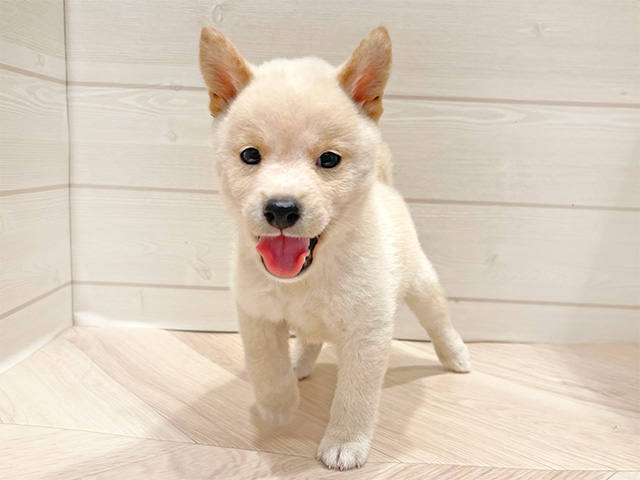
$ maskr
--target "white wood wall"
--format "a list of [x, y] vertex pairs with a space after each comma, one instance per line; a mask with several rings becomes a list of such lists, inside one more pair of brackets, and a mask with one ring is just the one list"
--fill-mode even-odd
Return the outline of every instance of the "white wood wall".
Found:
[[[71, 192], [74, 317], [77, 324], [150, 326], [205, 330], [232, 330], [236, 328], [229, 288], [228, 251], [232, 228], [219, 197], [210, 154], [207, 96], [197, 69], [197, 43], [201, 25], [212, 24], [227, 34], [250, 61], [257, 63], [276, 56], [319, 55], [336, 64], [342, 61], [369, 30], [382, 23], [388, 27], [394, 44], [394, 65], [381, 125], [395, 155], [395, 182], [410, 204], [423, 244], [439, 272], [449, 297], [454, 321], [467, 339], [561, 342], [640, 340], [639, 245], [639, 17], [637, 0], [493, 0], [488, 2], [429, 0], [313, 1], [227, 0], [65, 0], [71, 152]], [[16, 115], [46, 116], [40, 102], [61, 103], [63, 94], [60, 81], [64, 73], [62, 48], [52, 52], [54, 41], [42, 42], [41, 53], [33, 42], [54, 27], [47, 24], [3, 34], [3, 61], [14, 66], [2, 72], [11, 79], [30, 66], [39, 76], [24, 76], [26, 85], [45, 84], [51, 93], [39, 94], [35, 86], [11, 89], [28, 108], [16, 109]], [[21, 184], [2, 188], [13, 189], [66, 184], [49, 157], [50, 148], [66, 151], [58, 136], [27, 142], [32, 160], [47, 165], [33, 170], [20, 161], [12, 168]], [[64, 218], [65, 188], [12, 196], [24, 199], [25, 225], [52, 239], [63, 234], [39, 219]], [[42, 276], [42, 281], [21, 284], [26, 292], [41, 284], [42, 294], [70, 280], [62, 274], [51, 277], [53, 261], [31, 253], [15, 269]], [[403, 338], [426, 338], [404, 306], [399, 313], [397, 336]], [[14, 286], [10, 298], [21, 306], [30, 296]], [[46, 199], [48, 211], [33, 207]], [[34, 248], [54, 249], [50, 241]], [[60, 2], [32, 2], [36, 5], [56, 5]]]
[[0, 372], [22, 359], [72, 323], [69, 215], [69, 167], [65, 63], [64, 8], [62, 0], [0, 0]]
[[[336, 64], [342, 61], [370, 29], [382, 23], [388, 27], [394, 44], [394, 65], [381, 125], [394, 153], [396, 184], [410, 204], [424, 246], [438, 270], [450, 298], [454, 320], [466, 339], [538, 341], [627, 341], [640, 339], [638, 105], [640, 97], [638, 4], [637, 0], [582, 0], [402, 1], [324, 1], [320, 2], [212, 0], [114, 1], [66, 0], [71, 151], [75, 320], [80, 324], [157, 326], [204, 330], [236, 329], [229, 289], [228, 251], [232, 228], [219, 197], [210, 154], [207, 96], [197, 68], [197, 44], [201, 25], [211, 24], [227, 34], [250, 61], [257, 63], [278, 56], [319, 55]], [[404, 307], [399, 314], [398, 337], [427, 338]]]

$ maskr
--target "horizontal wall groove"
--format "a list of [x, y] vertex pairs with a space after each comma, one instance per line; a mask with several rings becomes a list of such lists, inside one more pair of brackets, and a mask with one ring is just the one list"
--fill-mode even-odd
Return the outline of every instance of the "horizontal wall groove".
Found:
[[0, 197], [3, 197], [15, 195], [35, 193], [51, 191], [65, 189], [69, 189], [69, 184], [56, 184], [58, 185], [53, 185], [38, 187], [27, 188], [23, 189], [5, 190], [0, 190]]
[[204, 92], [208, 89], [204, 86], [172, 85], [174, 84], [142, 84], [130, 83], [108, 82], [76, 81], [71, 80], [67, 82], [68, 86], [75, 87], [104, 88], [138, 89], [164, 90], [183, 91], [200, 91]]
[[66, 287], [71, 285], [72, 281], [68, 281], [43, 294], [36, 297], [12, 309], [0, 314], [0, 320], [5, 318], [36, 303], [41, 300], [52, 295]]
[[[583, 101], [573, 101], [521, 99], [470, 97], [442, 96], [433, 96], [398, 94], [385, 94], [383, 98], [397, 100], [410, 100], [427, 102], [474, 103], [549, 106], [603, 108], [615, 108], [640, 109], [640, 103], [593, 102]], [[148, 84], [99, 82], [85, 81], [68, 81], [68, 85], [72, 87], [107, 88], [136, 89], [166, 90], [179, 91], [197, 91], [206, 92], [207, 88], [203, 86]]]
[[625, 103], [603, 102], [573, 101], [546, 100], [542, 99], [538, 100], [530, 99], [518, 99], [471, 97], [426, 96], [418, 95], [390, 94], [385, 94], [384, 98], [388, 99], [409, 100], [432, 102], [471, 103], [507, 104], [512, 105], [554, 106], [567, 107], [611, 108], [640, 109], [640, 103]]
[[499, 299], [480, 298], [468, 297], [447, 297], [447, 299], [454, 302], [483, 303], [496, 303], [503, 304], [526, 305], [546, 306], [567, 307], [595, 308], [602, 309], [631, 310], [635, 310], [640, 311], [640, 305], [623, 305], [574, 302], [545, 301], [525, 300]]
[[173, 193], [181, 193], [202, 194], [215, 195], [219, 194], [219, 190], [178, 188], [158, 187], [135, 186], [117, 185], [85, 184], [71, 183], [70, 187], [76, 189], [114, 190], [139, 191]]
[[460, 205], [471, 206], [485, 206], [508, 207], [536, 208], [545, 209], [589, 210], [608, 211], [636, 212], [640, 212], [640, 207], [623, 207], [609, 206], [562, 204], [548, 204], [521, 202], [502, 202], [459, 200], [437, 199], [425, 199], [405, 198], [406, 203], [425, 204]]
[[132, 282], [122, 282], [100, 281], [93, 281], [73, 280], [73, 285], [86, 286], [126, 287], [137, 288], [155, 288], [166, 289], [189, 290], [218, 291], [230, 291], [231, 287], [225, 286], [189, 285], [171, 284], [138, 283]]
[[[478, 206], [511, 207], [549, 209], [588, 210], [629, 212], [640, 212], [640, 207], [624, 207], [589, 205], [549, 204], [518, 202], [502, 202], [459, 200], [438, 199], [403, 198], [408, 204], [430, 204], [453, 205]], [[155, 192], [217, 195], [221, 192], [219, 190], [158, 187], [116, 185], [88, 184], [80, 184], [74, 183], [69, 187], [77, 189], [140, 191]]]
[[[447, 297], [448, 300], [453, 302], [484, 303], [491, 303], [524, 305], [572, 307], [626, 310], [636, 310], [640, 311], [640, 305], [623, 305], [574, 302], [545, 301], [527, 300], [497, 299], [468, 297]], [[185, 290], [222, 291], [231, 291], [231, 287], [225, 286], [187, 285], [165, 284], [125, 282], [73, 280], [73, 285], [88, 286], [123, 287], [138, 288], [155, 288]]]
[[43, 74], [24, 69], [10, 65], [2, 63], [0, 63], [0, 70], [10, 71], [11, 72], [43, 80], [52, 82], [63, 85], [67, 85], [64, 79], [58, 78]]

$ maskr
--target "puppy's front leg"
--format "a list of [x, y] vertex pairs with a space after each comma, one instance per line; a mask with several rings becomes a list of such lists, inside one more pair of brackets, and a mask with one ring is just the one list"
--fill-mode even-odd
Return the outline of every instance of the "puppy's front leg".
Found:
[[246, 366], [253, 386], [258, 408], [263, 419], [273, 426], [284, 426], [290, 421], [299, 403], [298, 383], [291, 364], [288, 348], [289, 332], [287, 324], [283, 321], [275, 323], [251, 317], [238, 308], [238, 316], [241, 335], [244, 347]]
[[366, 329], [369, 331], [351, 332], [339, 347], [339, 367], [337, 385], [330, 413], [330, 420], [318, 450], [318, 457], [330, 468], [344, 470], [361, 467], [367, 461], [375, 426], [383, 381], [387, 366], [388, 354], [392, 334], [391, 330], [383, 332], [376, 329]]

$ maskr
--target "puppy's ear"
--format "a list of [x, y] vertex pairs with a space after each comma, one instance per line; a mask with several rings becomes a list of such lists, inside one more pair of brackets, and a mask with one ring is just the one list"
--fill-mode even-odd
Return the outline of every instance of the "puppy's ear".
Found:
[[205, 82], [208, 87], [210, 100], [209, 108], [214, 117], [224, 112], [230, 103], [243, 88], [248, 84], [252, 77], [251, 68], [238, 52], [231, 42], [218, 31], [210, 27], [204, 27], [201, 33], [199, 51], [199, 57], [200, 69]]
[[379, 119], [383, 111], [382, 104], [382, 95], [390, 73], [391, 63], [391, 42], [388, 32], [385, 27], [381, 26], [371, 32], [364, 38], [348, 60], [339, 67], [337, 79], [341, 86], [357, 105], [371, 118], [375, 121]]

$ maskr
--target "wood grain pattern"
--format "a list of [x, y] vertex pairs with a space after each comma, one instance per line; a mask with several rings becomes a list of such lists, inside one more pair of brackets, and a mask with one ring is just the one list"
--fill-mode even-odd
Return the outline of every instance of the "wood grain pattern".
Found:
[[532, 203], [539, 205], [630, 207], [640, 207], [640, 144], [637, 133], [640, 129], [640, 112], [625, 109], [523, 105], [388, 100], [380, 125], [394, 155], [394, 183], [404, 196], [411, 199], [437, 199], [473, 202]]
[[211, 143], [211, 125], [206, 91], [187, 91], [85, 87], [69, 86], [70, 137], [74, 146], [71, 157], [73, 183], [193, 189], [217, 189], [213, 166]]
[[[394, 43], [394, 65], [381, 126], [395, 156], [395, 179], [400, 192], [410, 200], [422, 242], [440, 273], [452, 304], [453, 314], [467, 338], [554, 341], [621, 341], [639, 338], [640, 274], [638, 209], [640, 205], [639, 114], [640, 36], [637, 1], [621, 0], [614, 6], [607, 0], [552, 2], [541, 0], [497, 0], [479, 6], [473, 2], [383, 0], [313, 3], [254, 1], [157, 1], [150, 9], [145, 2], [69, 0], [65, 3], [70, 83], [71, 176], [73, 188], [75, 278], [79, 309], [75, 317], [81, 324], [227, 329], [236, 327], [228, 294], [218, 289], [229, 286], [229, 243], [234, 229], [215, 193], [206, 93], [197, 68], [197, 42], [201, 25], [210, 24], [226, 33], [250, 61], [258, 63], [277, 56], [318, 55], [336, 64], [344, 60], [366, 32], [383, 22], [389, 29]], [[400, 311], [397, 335], [424, 339], [424, 334], [405, 310]]]
[[135, 286], [127, 286], [75, 283], [74, 287], [74, 321], [76, 325], [120, 327], [143, 327], [208, 331], [238, 331], [235, 309], [235, 303], [229, 290], [188, 289], [165, 286], [156, 287], [143, 285]]
[[[0, 69], [0, 142], [2, 153], [0, 157], [0, 191], [15, 190], [67, 184], [69, 179], [69, 158], [65, 86], [45, 80], [18, 74]], [[1, 2], [2, 8], [6, 8], [5, 2]]]
[[0, 452], [0, 479], [8, 480], [21, 479], [25, 480], [46, 478], [75, 479], [91, 474], [102, 472], [184, 448], [186, 444], [103, 434], [84, 431], [74, 431], [65, 429], [3, 424], [0, 428], [0, 439], [3, 443], [3, 448]]
[[640, 252], [637, 247], [640, 242], [640, 223], [636, 212], [561, 210], [492, 206], [438, 205], [410, 204], [410, 209], [423, 247], [432, 261], [449, 296], [476, 298], [638, 306], [640, 302]]
[[[592, 308], [588, 306], [498, 302], [471, 299], [463, 300], [454, 299], [449, 301], [450, 314], [456, 328], [466, 340], [475, 341], [532, 342], [559, 343], [590, 343], [640, 342], [640, 311], [636, 309]], [[395, 338], [404, 339], [428, 340], [426, 333], [404, 303], [398, 308], [395, 332]]]
[[[452, 297], [638, 306], [639, 227], [636, 212], [628, 212], [523, 208], [519, 207], [411, 204], [410, 208], [422, 243], [439, 273], [448, 295]], [[74, 220], [74, 280], [132, 283], [164, 283], [178, 285], [228, 286], [230, 253], [233, 226], [218, 195], [74, 188], [72, 199]]]
[[190, 442], [189, 438], [155, 410], [140, 399], [137, 394], [124, 388], [102, 370], [81, 351], [66, 340], [64, 334], [0, 376], [0, 422], [5, 423], [57, 427], [138, 437]]
[[613, 9], [609, 0], [592, 1], [586, 4], [577, 0], [562, 2], [497, 0], [480, 6], [472, 0], [454, 3], [438, 0], [420, 2], [375, 0], [344, 3], [336, 0], [307, 4], [258, 0], [252, 2], [199, 0], [186, 3], [171, 1], [156, 2], [151, 10], [145, 3], [121, 0], [107, 4], [98, 1], [72, 0], [67, 2], [67, 30], [70, 80], [78, 81], [202, 86], [196, 60], [199, 31], [202, 24], [210, 24], [226, 33], [251, 62], [259, 62], [275, 57], [318, 55], [336, 64], [341, 63], [367, 32], [382, 23], [389, 28], [394, 45], [394, 71], [387, 91], [394, 94], [457, 97], [527, 99], [562, 101], [610, 102], [626, 104], [637, 103], [640, 95], [637, 79], [639, 74], [637, 4], [634, 0], [620, 0]]
[[[463, 454], [467, 464], [486, 465], [481, 458], [486, 455], [492, 456], [495, 466], [509, 467], [518, 462], [521, 466], [562, 469], [563, 465], [572, 464], [577, 469], [598, 469], [597, 465], [636, 465], [638, 460], [638, 417], [630, 418], [597, 406], [584, 404], [579, 406], [573, 397], [551, 395], [534, 387], [528, 382], [520, 389], [506, 388], [509, 383], [486, 372], [481, 359], [474, 359], [474, 373], [452, 382], [446, 375], [439, 375], [431, 368], [430, 374], [423, 371], [424, 365], [438, 365], [431, 344], [398, 342], [391, 358], [382, 401], [383, 411], [406, 411], [412, 419], [404, 425], [391, 415], [380, 414], [379, 435], [387, 437], [389, 442], [402, 436], [419, 447], [405, 448], [402, 454], [396, 450], [383, 450], [402, 461], [419, 461], [433, 463], [459, 464], [458, 457]], [[579, 381], [586, 372], [580, 370], [564, 369], [559, 362], [560, 372], [554, 381], [573, 380]], [[523, 351], [519, 351], [519, 360], [510, 360], [518, 365], [522, 376], [535, 375], [535, 369], [519, 363], [526, 358], [535, 365], [535, 357], [528, 357]], [[438, 461], [434, 461], [434, 446], [443, 444], [450, 444], [449, 451], [437, 453]], [[413, 378], [427, 376], [428, 381], [407, 382], [405, 375]], [[603, 451], [593, 450], [595, 438], [602, 442]], [[464, 428], [464, 439], [458, 439], [454, 432], [458, 428]], [[636, 371], [638, 365], [629, 358], [626, 363], [632, 371]], [[456, 427], [452, 425], [452, 413], [462, 422]], [[450, 394], [463, 394], [459, 400], [447, 399]], [[423, 402], [424, 408], [414, 408], [415, 401]], [[588, 419], [583, 416], [588, 409], [592, 416]], [[420, 425], [429, 425], [429, 432], [425, 431]], [[544, 453], [550, 447], [555, 453]], [[610, 425], [618, 425], [618, 429], [612, 429]], [[487, 437], [487, 428], [493, 433]], [[624, 385], [616, 391], [626, 390]]]
[[63, 0], [22, 1], [4, 0], [0, 2], [0, 348], [0, 372], [26, 357], [71, 324], [71, 294], [69, 188], [69, 158], [67, 112], [64, 7]]
[[0, 63], [64, 81], [65, 77], [65, 29], [63, 0], [1, 0], [0, 5]]
[[[29, 457], [22, 478], [52, 477], [66, 471], [66, 478], [310, 478], [341, 476], [348, 478], [378, 478], [606, 480], [619, 471], [619, 479], [631, 478], [640, 463], [640, 411], [632, 399], [637, 394], [640, 369], [638, 345], [594, 345], [564, 346], [471, 344], [475, 370], [470, 375], [457, 375], [441, 370], [431, 344], [394, 341], [384, 388], [372, 459], [363, 469], [341, 474], [327, 471], [314, 459], [315, 447], [326, 422], [336, 376], [335, 351], [325, 346], [312, 377], [300, 383], [302, 404], [292, 426], [276, 430], [267, 429], [257, 417], [243, 367], [241, 342], [238, 334], [172, 333], [150, 329], [73, 328], [0, 377], [0, 421], [22, 425], [0, 425], [0, 440], [9, 441], [12, 448], [0, 450], [0, 461], [10, 475]], [[69, 411], [52, 406], [69, 405]], [[157, 415], [166, 423], [161, 428]]]
[[[419, 199], [534, 203], [539, 205], [640, 207], [637, 131], [640, 127], [640, 113], [627, 109], [417, 101], [403, 99], [386, 100], [381, 127], [395, 157], [395, 184], [405, 197]], [[210, 122], [205, 91], [195, 91], [71, 86], [70, 93], [73, 183], [188, 189], [217, 189], [210, 140]]]
[[611, 472], [601, 471], [574, 471], [524, 470], [482, 467], [440, 465], [377, 463], [370, 462], [362, 469], [343, 472], [326, 470], [318, 472], [317, 463], [314, 459], [261, 452], [226, 449], [216, 447], [198, 445], [187, 447], [101, 473], [85, 479], [141, 478], [152, 475], [158, 475], [167, 480], [172, 479], [181, 480], [186, 478], [211, 479], [223, 478], [228, 479], [285, 479], [314, 480], [318, 478], [327, 479], [347, 479], [370, 480], [388, 479], [401, 480], [431, 479], [436, 480], [457, 480], [463, 478], [472, 478], [476, 480], [606, 480], [611, 476]]
[[[612, 345], [600, 344], [559, 345], [469, 344], [473, 360], [482, 364], [484, 373], [518, 383], [523, 382], [535, 389], [560, 395], [570, 394], [574, 400], [588, 403], [637, 418], [640, 413], [640, 378], [638, 374], [640, 367], [631, 369], [625, 367], [633, 364], [634, 360], [640, 361], [640, 356], [637, 345], [629, 344]], [[509, 361], [515, 355], [529, 355], [536, 357], [535, 366], [524, 381], [521, 370]], [[611, 384], [626, 386], [622, 389], [612, 388]], [[581, 372], [579, 379], [575, 377], [575, 372]], [[564, 380], [558, 383], [558, 377]], [[636, 428], [640, 433], [640, 424]]]
[[[383, 410], [374, 446], [376, 452], [401, 461], [477, 465], [488, 455], [501, 467], [558, 468], [569, 465], [577, 469], [596, 469], [600, 466], [628, 466], [638, 459], [638, 417], [621, 415], [590, 404], [579, 404], [566, 396], [550, 395], [527, 384], [521, 390], [511, 391], [505, 387], [513, 383], [484, 373], [481, 361], [474, 374], [467, 376], [438, 375], [438, 367], [423, 369], [425, 365], [438, 365], [430, 344], [406, 345], [398, 341], [393, 351], [382, 402]], [[313, 438], [321, 434], [332, 397], [332, 388], [322, 388], [335, 383], [335, 353], [330, 349], [323, 353], [315, 372], [316, 382], [302, 383], [300, 411], [293, 425], [282, 430], [266, 432], [253, 423], [246, 403], [239, 412], [237, 402], [250, 395], [247, 384], [225, 365], [222, 369], [214, 359], [207, 368], [201, 362], [230, 337], [234, 337], [235, 350], [222, 347], [229, 352], [237, 352], [237, 335], [209, 335], [208, 340], [212, 348], [199, 347], [197, 358], [184, 341], [185, 333], [180, 334], [182, 341], [178, 345], [164, 332], [144, 329], [145, 347], [140, 349], [140, 330], [75, 329], [68, 338], [121, 384], [158, 409], [167, 409], [169, 405], [181, 406], [179, 415], [172, 407], [172, 422], [197, 442], [253, 449], [258, 445], [268, 451], [313, 457]], [[152, 356], [158, 374], [143, 369], [146, 356]], [[175, 390], [161, 394], [152, 385], [159, 381], [163, 385], [171, 384]], [[563, 370], [559, 376], [579, 380], [582, 371]], [[637, 374], [637, 363], [628, 358], [625, 364], [631, 375]], [[613, 396], [630, 389], [624, 384], [614, 383]], [[462, 439], [450, 430], [459, 422], [465, 433]], [[498, 432], [488, 445], [486, 439], [488, 426]], [[405, 412], [408, 417], [400, 418], [385, 412]], [[456, 451], [442, 447], [455, 440]], [[233, 420], [235, 428], [227, 428], [225, 419]], [[600, 449], [594, 449], [593, 436], [598, 438]], [[416, 376], [422, 380], [408, 385]], [[619, 427], [612, 433], [611, 422]], [[538, 433], [542, 422], [544, 435]], [[429, 433], [423, 428], [430, 424]]]
[[[11, 447], [0, 452], [3, 468], [0, 479], [35, 479], [61, 477], [78, 479], [162, 478], [166, 480], [201, 479], [254, 479], [277, 478], [315, 479], [319, 473], [325, 478], [340, 478], [366, 480], [389, 479], [412, 480], [420, 477], [438, 480], [455, 480], [461, 478], [473, 478], [479, 480], [607, 480], [611, 475], [611, 471], [562, 471], [505, 469], [501, 468], [440, 465], [379, 463], [368, 462], [366, 468], [344, 472], [319, 471], [316, 459], [254, 451], [241, 450], [204, 445], [186, 445], [179, 443], [140, 439], [87, 432], [13, 425], [0, 425], [0, 438], [7, 441]], [[630, 480], [637, 478], [626, 472], [615, 479]], [[33, 458], [42, 459], [33, 463]]]
[[71, 285], [67, 285], [54, 293], [12, 314], [0, 319], [0, 372], [4, 372], [50, 341], [59, 333], [72, 325], [72, 316]]
[[608, 480], [640, 480], [640, 472], [617, 472]]
[[135, 191], [103, 190], [72, 188], [72, 209], [74, 213], [74, 224], [72, 245], [74, 258], [74, 281], [111, 281], [189, 285], [229, 286], [230, 241], [233, 234], [233, 226], [218, 196], [210, 194], [175, 193]]
[[69, 197], [67, 189], [3, 196], [0, 202], [0, 261], [2, 281], [0, 287], [0, 314], [9, 311], [71, 280], [69, 220]]
[[[283, 429], [271, 430], [263, 423], [257, 420], [258, 411], [246, 405], [240, 410], [236, 409], [247, 397], [251, 398], [251, 390], [247, 381], [241, 381], [225, 369], [207, 361], [203, 362], [203, 357], [167, 332], [147, 329], [152, 344], [133, 352], [127, 344], [135, 339], [137, 330], [122, 330], [110, 329], [111, 337], [102, 337], [102, 341], [95, 342], [91, 331], [77, 329], [69, 333], [69, 340], [79, 348], [107, 373], [127, 388], [135, 390], [136, 395], [166, 417], [183, 432], [196, 442], [246, 449], [256, 449], [259, 444], [267, 451], [314, 457], [316, 447], [326, 425], [312, 413], [301, 411], [297, 416], [300, 420]], [[172, 389], [161, 394], [153, 385], [159, 381], [182, 385], [183, 393]], [[145, 357], [150, 354], [158, 361], [154, 373], [144, 368]], [[394, 460], [386, 455], [373, 453], [373, 459], [380, 461]], [[116, 351], [121, 360], [117, 362], [111, 361]], [[131, 360], [139, 362], [139, 368], [132, 367]], [[188, 377], [184, 375], [185, 368], [194, 374]], [[166, 356], [167, 348], [171, 348], [171, 354]], [[153, 353], [154, 345], [161, 349]], [[142, 388], [133, 388], [136, 383]], [[123, 341], [116, 341], [117, 335]]]
[[[465, 340], [474, 341], [521, 341], [554, 343], [615, 342], [640, 342], [640, 312], [636, 310], [609, 308], [596, 308], [542, 304], [543, 305], [461, 300], [451, 300], [449, 304], [454, 324]], [[238, 331], [234, 302], [230, 291], [170, 287], [170, 286], [90, 284], [76, 283], [74, 287], [74, 320], [77, 325], [121, 327], [151, 327], [203, 331]], [[428, 336], [405, 304], [401, 304], [396, 319], [395, 338], [428, 340]]]

